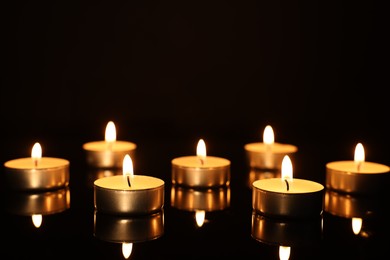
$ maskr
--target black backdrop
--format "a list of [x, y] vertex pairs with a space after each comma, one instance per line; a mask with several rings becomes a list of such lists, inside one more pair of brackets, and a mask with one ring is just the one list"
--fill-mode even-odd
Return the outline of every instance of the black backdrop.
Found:
[[[243, 144], [261, 140], [264, 126], [270, 123], [274, 127], [276, 141], [297, 145], [302, 153], [294, 167], [304, 177], [323, 182], [325, 162], [353, 158], [353, 151], [357, 142], [362, 142], [366, 151], [366, 160], [389, 164], [388, 84], [386, 30], [386, 11], [375, 1], [146, 1], [127, 1], [13, 1], [1, 4], [2, 64], [0, 97], [1, 143], [0, 148], [2, 161], [29, 155], [34, 141], [42, 142], [44, 155], [83, 160], [81, 146], [84, 142], [103, 139], [106, 123], [112, 119], [117, 125], [118, 139], [134, 141], [139, 145], [139, 159], [135, 164], [139, 171], [154, 174], [158, 166], [168, 171], [170, 159], [180, 155], [193, 154], [199, 137], [205, 139], [209, 154], [238, 159], [232, 171], [244, 166]], [[150, 162], [157, 157], [161, 158], [156, 162]]]

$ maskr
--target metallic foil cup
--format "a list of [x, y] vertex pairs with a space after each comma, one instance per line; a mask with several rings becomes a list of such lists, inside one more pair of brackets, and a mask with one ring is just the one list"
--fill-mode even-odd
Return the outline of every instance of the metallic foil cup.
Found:
[[180, 185], [188, 187], [201, 188], [208, 188], [221, 186], [225, 186], [230, 184], [230, 161], [225, 159], [216, 157], [208, 156], [208, 158], [217, 158], [222, 164], [218, 166], [191, 166], [191, 167], [184, 165], [180, 164], [180, 160], [188, 158], [191, 160], [192, 156], [180, 157], [172, 160], [171, 164], [172, 168], [172, 185]]
[[262, 143], [250, 143], [245, 145], [244, 148], [246, 152], [246, 156], [248, 164], [249, 164], [250, 168], [255, 168], [261, 170], [280, 170], [284, 156], [287, 155], [293, 160], [294, 159], [294, 155], [298, 150], [296, 146], [288, 144], [284, 144], [276, 143], [273, 144], [274, 148], [271, 152], [266, 152], [266, 149], [262, 146], [266, 146]]
[[137, 147], [135, 143], [123, 141], [116, 141], [113, 147], [119, 147], [121, 148], [104, 149], [104, 141], [96, 141], [94, 142], [85, 143], [83, 146], [86, 156], [86, 160], [87, 164], [91, 167], [100, 168], [122, 168], [123, 164], [123, 159], [127, 153], [134, 161], [135, 156], [135, 152]]
[[140, 216], [131, 217], [129, 216], [116, 216], [114, 215], [101, 213], [95, 210], [94, 215], [94, 236], [104, 241], [116, 243], [131, 243], [142, 242], [156, 239], [160, 237], [164, 234], [164, 211], [162, 210], [151, 214]]
[[58, 166], [53, 167], [25, 168], [17, 168], [10, 166], [14, 161], [21, 160], [31, 160], [31, 158], [25, 158], [17, 159], [9, 161], [4, 164], [5, 168], [4, 176], [5, 180], [5, 189], [25, 191], [37, 191], [52, 190], [56, 189], [63, 188], [69, 185], [69, 161], [64, 159], [56, 158], [44, 157], [40, 160], [45, 160], [54, 161]]
[[305, 219], [293, 220], [267, 217], [252, 210], [251, 237], [263, 243], [267, 244], [283, 246], [301, 246], [310, 245], [321, 241], [322, 237], [322, 215], [311, 219]]
[[36, 214], [46, 215], [55, 214], [66, 210], [70, 208], [70, 192], [69, 187], [61, 189], [37, 193], [25, 192], [12, 191], [5, 193], [7, 198], [8, 199], [4, 199], [7, 211], [11, 213], [16, 215], [29, 216]]
[[140, 178], [153, 181], [154, 183], [158, 183], [158, 186], [148, 187], [139, 189], [135, 189], [120, 187], [116, 187], [106, 188], [98, 185], [97, 182], [108, 178], [119, 179], [123, 178], [123, 176], [112, 176], [96, 180], [94, 184], [94, 206], [97, 211], [105, 213], [121, 215], [135, 215], [150, 214], [158, 211], [162, 209], [164, 205], [164, 188], [165, 186], [163, 181], [155, 177], [140, 175], [135, 175], [134, 182], [139, 182]]
[[317, 191], [298, 193], [280, 192], [275, 192], [258, 188], [255, 183], [263, 180], [254, 181], [253, 185], [252, 192], [252, 208], [262, 214], [271, 217], [296, 218], [310, 218], [320, 216], [323, 211], [323, 207], [324, 189], [321, 184], [319, 184], [306, 180], [294, 179], [294, 182], [300, 181], [304, 183], [312, 183], [316, 186], [323, 188], [315, 190]]
[[[379, 168], [385, 170], [380, 172], [374, 173], [360, 172], [356, 172], [339, 170], [333, 167], [333, 165], [339, 163], [337, 162], [326, 163], [326, 187], [333, 190], [341, 192], [359, 194], [381, 193], [387, 189], [387, 186], [390, 180], [390, 176], [389, 167], [385, 166]], [[365, 164], [380, 165], [375, 163], [365, 162]]]
[[181, 210], [190, 211], [204, 210], [205, 211], [214, 211], [223, 210], [230, 206], [230, 187], [224, 187], [203, 189], [199, 189], [187, 188], [173, 185], [171, 189], [171, 206]]

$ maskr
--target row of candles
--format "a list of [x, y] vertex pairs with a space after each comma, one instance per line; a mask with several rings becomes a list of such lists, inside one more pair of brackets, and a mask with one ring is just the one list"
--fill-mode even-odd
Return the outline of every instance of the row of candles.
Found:
[[[347, 210], [333, 205], [335, 193], [352, 194], [361, 194], [374, 193], [383, 189], [385, 181], [390, 172], [390, 166], [365, 161], [364, 149], [361, 143], [356, 146], [354, 160], [330, 162], [326, 166], [326, 187], [331, 190], [325, 193], [325, 188], [322, 184], [309, 180], [293, 178], [293, 169], [290, 157], [298, 150], [296, 146], [275, 142], [272, 126], [267, 126], [264, 131], [263, 142], [248, 143], [244, 148], [247, 154], [249, 166], [257, 171], [265, 171], [280, 172], [280, 177], [272, 176], [265, 178], [251, 180], [253, 213], [252, 218], [252, 236], [256, 239], [260, 240], [275, 236], [263, 229], [264, 222], [272, 223], [272, 230], [288, 227], [282, 219], [306, 219], [304, 226], [314, 227], [313, 232], [318, 231], [318, 217], [323, 213], [323, 202], [327, 203], [328, 210], [343, 211]], [[97, 230], [96, 236], [114, 237], [117, 230], [126, 230], [122, 223], [133, 225], [140, 225], [134, 221], [128, 222], [120, 221], [122, 216], [143, 216], [149, 221], [161, 223], [158, 230], [147, 232], [147, 237], [159, 237], [162, 232], [165, 181], [155, 177], [134, 174], [132, 161], [137, 145], [131, 142], [116, 140], [116, 131], [114, 123], [110, 121], [106, 128], [105, 140], [86, 143], [82, 146], [86, 153], [86, 162], [94, 168], [107, 169], [122, 169], [123, 174], [99, 178], [94, 181], [95, 224], [103, 222]], [[63, 200], [69, 207], [69, 161], [61, 158], [43, 157], [41, 146], [37, 142], [32, 149], [31, 158], [22, 158], [9, 161], [4, 164], [8, 188], [15, 190], [26, 190], [41, 191], [58, 189], [62, 194], [52, 193], [56, 200]], [[228, 159], [207, 155], [205, 141], [200, 139], [197, 146], [196, 155], [179, 157], [172, 160], [172, 203], [188, 209], [187, 205], [179, 203], [187, 194], [183, 189], [190, 188], [213, 189], [219, 198], [221, 192], [230, 191], [230, 163]], [[108, 213], [120, 219], [108, 225], [110, 217], [101, 213]], [[123, 243], [123, 251], [128, 251], [132, 244]], [[221, 204], [228, 204], [228, 195], [224, 195]], [[205, 213], [201, 206], [197, 213]], [[289, 249], [281, 247], [281, 251]], [[127, 240], [123, 236], [120, 240]], [[203, 215], [197, 214], [197, 218]], [[208, 207], [204, 204], [203, 209]]]
[[[97, 179], [94, 183], [94, 204], [97, 210], [104, 212], [122, 214], [145, 214], [155, 212], [161, 209], [164, 204], [164, 180], [151, 176], [134, 174], [132, 161], [137, 145], [132, 142], [116, 140], [116, 131], [115, 124], [111, 121], [106, 125], [105, 140], [85, 143], [82, 148], [86, 151], [86, 160], [90, 166], [98, 168], [123, 168], [123, 174]], [[324, 185], [310, 180], [293, 178], [293, 169], [290, 157], [297, 151], [297, 146], [275, 142], [273, 129], [269, 125], [264, 129], [263, 142], [248, 143], [245, 147], [250, 167], [263, 170], [277, 170], [281, 172], [281, 177], [254, 180], [252, 184], [253, 195], [252, 200], [253, 209], [270, 216], [294, 217], [306, 217], [321, 214], [323, 207]], [[37, 142], [32, 149], [31, 158], [21, 158], [8, 161], [4, 163], [7, 184], [10, 189], [34, 190], [47, 190], [67, 186], [69, 182], [69, 161], [61, 158], [42, 157], [42, 149]], [[339, 161], [327, 163], [326, 168], [326, 187], [336, 191], [345, 192], [354, 194], [379, 191], [384, 188], [384, 182], [390, 171], [390, 167], [377, 163], [365, 161], [364, 146], [359, 142], [355, 149], [355, 160]], [[207, 155], [205, 141], [200, 139], [197, 146], [196, 155], [186, 156], [175, 158], [171, 161], [172, 169], [172, 184], [195, 188], [209, 188], [230, 185], [230, 160], [224, 158]]]
[[[99, 168], [123, 168], [123, 176], [113, 176], [96, 180], [94, 184], [97, 204], [101, 204], [102, 210], [123, 213], [146, 213], [155, 211], [163, 206], [164, 201], [164, 181], [155, 177], [134, 174], [132, 161], [137, 145], [131, 142], [116, 140], [116, 132], [115, 125], [111, 120], [106, 126], [105, 140], [86, 143], [82, 146], [86, 153], [87, 163], [91, 166]], [[253, 182], [253, 206], [261, 212], [272, 215], [302, 215], [313, 214], [304, 209], [307, 205], [313, 203], [318, 206], [312, 208], [323, 209], [320, 202], [324, 188], [322, 184], [313, 181], [293, 178], [293, 169], [290, 157], [297, 151], [297, 147], [289, 144], [283, 144], [275, 142], [272, 127], [268, 125], [264, 130], [263, 142], [256, 142], [245, 145], [250, 167], [255, 169], [268, 170], [281, 170], [281, 178], [267, 178], [263, 180], [257, 180]], [[69, 161], [65, 159], [48, 157], [42, 157], [42, 148], [38, 142], [32, 148], [31, 158], [20, 158], [5, 162], [6, 178], [8, 187], [16, 189], [41, 190], [67, 186], [69, 182]], [[355, 156], [354, 160], [330, 162], [326, 164], [326, 187], [338, 191], [350, 193], [362, 193], [373, 192], [383, 189], [384, 178], [389, 174], [390, 167], [382, 164], [365, 161], [364, 146], [359, 142], [355, 149]], [[196, 155], [179, 157], [172, 160], [172, 184], [181, 185], [189, 187], [216, 187], [230, 184], [230, 161], [224, 158], [207, 155], [205, 141], [200, 139], [197, 146]], [[276, 209], [275, 205], [283, 205], [283, 208]], [[128, 192], [115, 192], [119, 190]]]

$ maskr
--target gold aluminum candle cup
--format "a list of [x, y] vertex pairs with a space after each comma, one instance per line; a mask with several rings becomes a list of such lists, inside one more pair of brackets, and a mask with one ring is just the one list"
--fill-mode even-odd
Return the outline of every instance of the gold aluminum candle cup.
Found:
[[56, 189], [63, 188], [69, 185], [69, 161], [64, 159], [45, 157], [44, 156], [43, 160], [48, 161], [54, 161], [58, 166], [54, 167], [22, 168], [17, 168], [13, 167], [14, 162], [19, 160], [31, 160], [31, 158], [25, 158], [13, 160], [9, 161], [4, 164], [5, 168], [5, 175], [6, 189], [16, 190], [35, 191], [40, 191]]
[[177, 208], [181, 210], [190, 211], [204, 210], [205, 211], [214, 211], [223, 210], [230, 206], [230, 187], [211, 188], [205, 189], [199, 189], [187, 188], [173, 185], [171, 189], [171, 206]]
[[70, 208], [70, 192], [69, 187], [57, 190], [38, 193], [22, 192], [18, 192], [14, 191], [6, 193], [7, 198], [5, 200], [7, 211], [15, 215], [30, 216], [34, 214], [48, 215], [58, 213], [66, 210]]
[[[332, 162], [326, 164], [326, 187], [333, 190], [348, 193], [363, 194], [376, 193], [380, 193], [384, 191], [388, 188], [388, 184], [390, 180], [390, 167], [383, 165], [368, 162], [364, 162], [361, 172], [352, 171], [346, 171], [337, 169], [337, 164], [342, 163], [347, 163], [349, 162], [344, 162]], [[370, 166], [375, 167], [380, 170], [377, 172], [370, 172], [370, 170], [365, 171], [365, 167], [370, 168]]]
[[336, 216], [347, 218], [355, 218], [353, 217], [362, 218], [366, 218], [381, 213], [381, 198], [374, 196], [359, 196], [348, 194], [328, 190], [325, 192], [324, 203], [324, 210], [329, 213]]
[[131, 243], [142, 242], [156, 239], [162, 236], [164, 232], [164, 214], [163, 209], [157, 212], [152, 214], [141, 216], [132, 217], [126, 216], [118, 216], [97, 212], [95, 209], [94, 218], [94, 236], [104, 241], [116, 243]]
[[[115, 178], [122, 179], [124, 183], [126, 183], [125, 179], [121, 176], [118, 175], [99, 179], [94, 182], [94, 205], [96, 210], [103, 213], [122, 215], [137, 215], [150, 214], [158, 211], [162, 209], [164, 205], [164, 181], [154, 177], [141, 175], [134, 175], [134, 182], [140, 182], [140, 178], [150, 180], [155, 183], [157, 182], [159, 186], [148, 187], [140, 189], [135, 189], [127, 187], [109, 188], [100, 186], [101, 181], [110, 178]], [[134, 187], [135, 183], [131, 186]]]
[[127, 153], [134, 161], [135, 156], [135, 152], [137, 147], [135, 143], [123, 141], [117, 141], [113, 144], [113, 148], [109, 149], [110, 148], [104, 149], [104, 141], [98, 141], [94, 142], [90, 142], [83, 145], [84, 150], [86, 155], [86, 161], [89, 166], [97, 168], [122, 168], [123, 164], [123, 159]]
[[255, 168], [261, 170], [280, 170], [284, 156], [287, 155], [293, 160], [294, 159], [294, 155], [298, 150], [296, 146], [287, 144], [273, 143], [273, 149], [270, 150], [270, 152], [266, 152], [265, 145], [266, 144], [258, 142], [259, 143], [249, 143], [244, 146], [248, 163], [251, 168]]
[[258, 241], [267, 244], [285, 246], [296, 246], [311, 245], [321, 240], [322, 236], [322, 217], [312, 218], [314, 219], [294, 220], [290, 220], [274, 218], [270, 218], [253, 211], [252, 215], [251, 236]]
[[253, 168], [251, 168], [251, 169], [248, 176], [248, 187], [252, 189], [252, 185], [254, 181], [263, 179], [274, 178], [280, 178], [281, 176], [281, 171], [269, 170], [261, 170]]
[[187, 157], [182, 157], [173, 159], [171, 163], [172, 167], [172, 184], [176, 185], [180, 185], [189, 187], [206, 188], [211, 187], [226, 186], [230, 184], [230, 161], [226, 159], [208, 156], [208, 158], [215, 158], [224, 164], [216, 166], [208, 166], [190, 167], [180, 164], [180, 160], [188, 158], [192, 158], [189, 156]]
[[[263, 180], [258, 180], [253, 183], [252, 194], [252, 208], [263, 215], [271, 217], [302, 218], [310, 218], [322, 215], [323, 209], [324, 189], [321, 184], [314, 184], [317, 186], [316, 191], [300, 193], [277, 192], [261, 189], [256, 187], [256, 183]], [[307, 180], [300, 180], [304, 182], [315, 183]], [[294, 178], [294, 182], [298, 181]]]

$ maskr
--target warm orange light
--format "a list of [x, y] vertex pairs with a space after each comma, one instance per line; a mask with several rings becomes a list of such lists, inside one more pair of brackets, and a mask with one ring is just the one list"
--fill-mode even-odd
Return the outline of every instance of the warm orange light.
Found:
[[291, 160], [289, 156], [287, 155], [285, 155], [282, 161], [281, 174], [282, 181], [283, 180], [293, 180], [293, 169]]
[[288, 260], [290, 256], [290, 254], [291, 248], [287, 246], [280, 246], [279, 249], [279, 259], [282, 260]]
[[123, 162], [123, 175], [130, 175], [132, 177], [134, 174], [133, 167], [133, 163], [131, 158], [127, 153], [124, 157]]
[[133, 244], [134, 243], [128, 243], [124, 242], [123, 244], [122, 242], [122, 253], [125, 259], [128, 259], [130, 256], [132, 252]]
[[359, 234], [362, 227], [362, 222], [364, 221], [360, 218], [352, 218], [352, 229], [354, 234], [357, 235]]
[[111, 143], [116, 141], [116, 129], [115, 125], [113, 121], [109, 121], [107, 124], [105, 132], [105, 141]]
[[264, 143], [269, 145], [274, 143], [274, 133], [273, 128], [269, 125], [267, 125], [264, 130], [263, 135], [263, 141]]
[[41, 146], [38, 142], [34, 144], [32, 149], [31, 156], [34, 159], [40, 159], [42, 156], [42, 150]]
[[354, 155], [354, 159], [355, 163], [361, 163], [365, 161], [365, 154], [363, 145], [360, 143], [359, 142], [356, 146]]
[[205, 218], [205, 211], [203, 210], [196, 210], [195, 215], [196, 222], [198, 227], [200, 227], [204, 224]]
[[42, 222], [42, 215], [40, 214], [33, 214], [32, 217], [32, 221], [35, 227], [38, 228], [41, 226]]
[[205, 143], [203, 139], [200, 139], [198, 142], [197, 146], [196, 153], [199, 158], [204, 161], [205, 160], [207, 155], [206, 152], [206, 147]]

